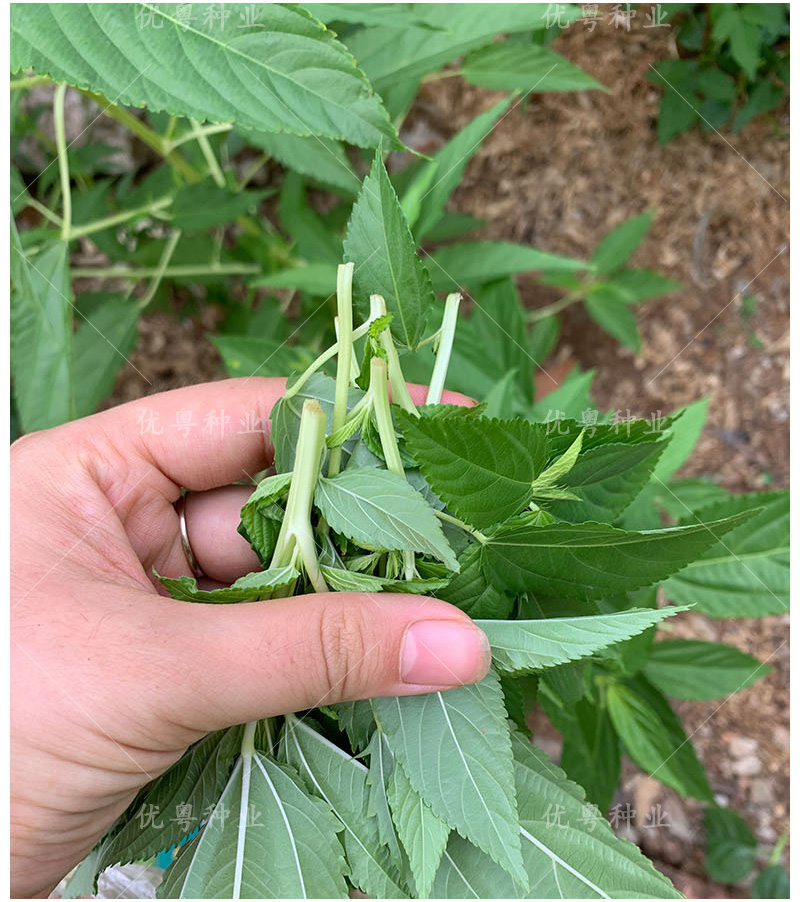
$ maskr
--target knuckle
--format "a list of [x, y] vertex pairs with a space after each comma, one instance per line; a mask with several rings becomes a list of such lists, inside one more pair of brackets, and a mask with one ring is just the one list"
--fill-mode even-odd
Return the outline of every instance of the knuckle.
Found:
[[319, 624], [320, 664], [322, 671], [320, 676], [323, 687], [326, 693], [324, 703], [328, 704], [354, 697], [353, 693], [358, 694], [358, 688], [364, 684], [369, 672], [369, 664], [366, 649], [364, 618], [357, 607], [344, 604], [340, 600], [334, 599], [325, 603], [320, 613]]

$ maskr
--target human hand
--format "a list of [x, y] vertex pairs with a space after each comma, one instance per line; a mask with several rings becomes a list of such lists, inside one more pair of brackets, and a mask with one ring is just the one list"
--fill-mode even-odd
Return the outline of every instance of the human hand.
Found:
[[[404, 594], [327, 593], [237, 605], [188, 604], [165, 597], [151, 571], [174, 577], [192, 575], [181, 542], [175, 504], [183, 487], [193, 491], [186, 503], [187, 528], [198, 565], [212, 579], [226, 584], [260, 566], [253, 552], [236, 530], [241, 507], [253, 488], [231, 484], [268, 467], [272, 453], [264, 431], [237, 433], [238, 423], [254, 416], [264, 423], [284, 387], [283, 379], [251, 379], [220, 382], [167, 392], [21, 439], [12, 446], [12, 779], [12, 896], [47, 895], [68, 870], [86, 855], [142, 787], [174, 764], [190, 744], [213, 730], [269, 716], [357, 698], [417, 694], [475, 681], [487, 674], [490, 652], [484, 635], [461, 611], [441, 601]], [[230, 419], [224, 434], [200, 430], [205, 415], [218, 412]], [[183, 434], [175, 426], [177, 412], [191, 410], [194, 425]], [[467, 402], [451, 394], [447, 402]]]

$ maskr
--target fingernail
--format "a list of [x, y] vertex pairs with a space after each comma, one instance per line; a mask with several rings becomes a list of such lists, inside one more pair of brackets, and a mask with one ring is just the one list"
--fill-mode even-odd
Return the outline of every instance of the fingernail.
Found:
[[454, 686], [477, 681], [486, 675], [492, 657], [486, 634], [474, 626], [446, 620], [430, 620], [413, 623], [406, 632], [401, 653], [401, 678], [405, 683], [430, 686]]

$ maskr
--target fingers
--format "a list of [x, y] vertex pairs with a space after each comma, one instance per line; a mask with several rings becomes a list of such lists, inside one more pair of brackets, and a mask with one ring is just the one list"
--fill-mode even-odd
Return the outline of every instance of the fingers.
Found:
[[232, 606], [175, 603], [173, 612], [164, 611], [163, 652], [175, 658], [173, 673], [192, 673], [191, 679], [175, 681], [167, 702], [172, 706], [165, 716], [193, 730], [208, 731], [246, 721], [359, 698], [416, 694], [450, 688], [481, 679], [489, 669], [490, 653], [486, 637], [462, 611], [436, 599], [394, 594], [371, 595], [341, 592], [311, 595]]
[[[175, 485], [197, 491], [210, 489], [243, 480], [264, 469], [271, 463], [272, 449], [269, 441], [270, 411], [285, 389], [285, 379], [252, 377], [209, 383], [162, 393], [129, 403], [80, 421], [81, 437], [110, 442], [116, 451], [131, 460], [138, 456], [146, 465], [154, 466]], [[448, 403], [470, 406], [475, 402], [456, 392], [445, 392], [442, 400]], [[415, 403], [424, 403], [427, 388], [410, 384], [409, 389]], [[63, 429], [76, 428], [76, 424], [67, 424]]]
[[211, 579], [227, 584], [252, 571], [260, 569], [260, 564], [257, 556], [247, 541], [237, 532], [241, 509], [254, 490], [251, 486], [227, 486], [200, 493], [189, 493], [186, 498], [184, 511], [190, 545], [198, 566]]
[[91, 430], [95, 439], [112, 443], [116, 451], [130, 459], [139, 458], [143, 465], [156, 468], [175, 484], [193, 490], [206, 490], [246, 479], [271, 464], [272, 451], [269, 442], [269, 415], [274, 404], [284, 392], [285, 379], [252, 377], [204, 384], [153, 395], [104, 412], [78, 422], [82, 431]]
[[[476, 404], [475, 400], [458, 392], [444, 390], [442, 394], [442, 403], [470, 407]], [[427, 386], [408, 383], [408, 387], [410, 396], [416, 405], [424, 405], [425, 403], [428, 390]]]

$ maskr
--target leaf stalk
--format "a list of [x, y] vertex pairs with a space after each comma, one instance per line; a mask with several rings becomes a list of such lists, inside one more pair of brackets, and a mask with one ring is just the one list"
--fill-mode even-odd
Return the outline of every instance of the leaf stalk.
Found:
[[63, 83], [57, 86], [54, 97], [54, 107], [53, 105], [55, 134], [61, 186], [63, 210], [61, 228], [61, 236], [64, 241], [69, 240], [71, 228], [71, 196], [69, 166], [65, 130], [65, 97], [67, 85]]
[[434, 367], [426, 399], [426, 404], [439, 404], [441, 400], [453, 346], [459, 308], [461, 297], [460, 293], [452, 293], [447, 296], [443, 315], [439, 341]]

